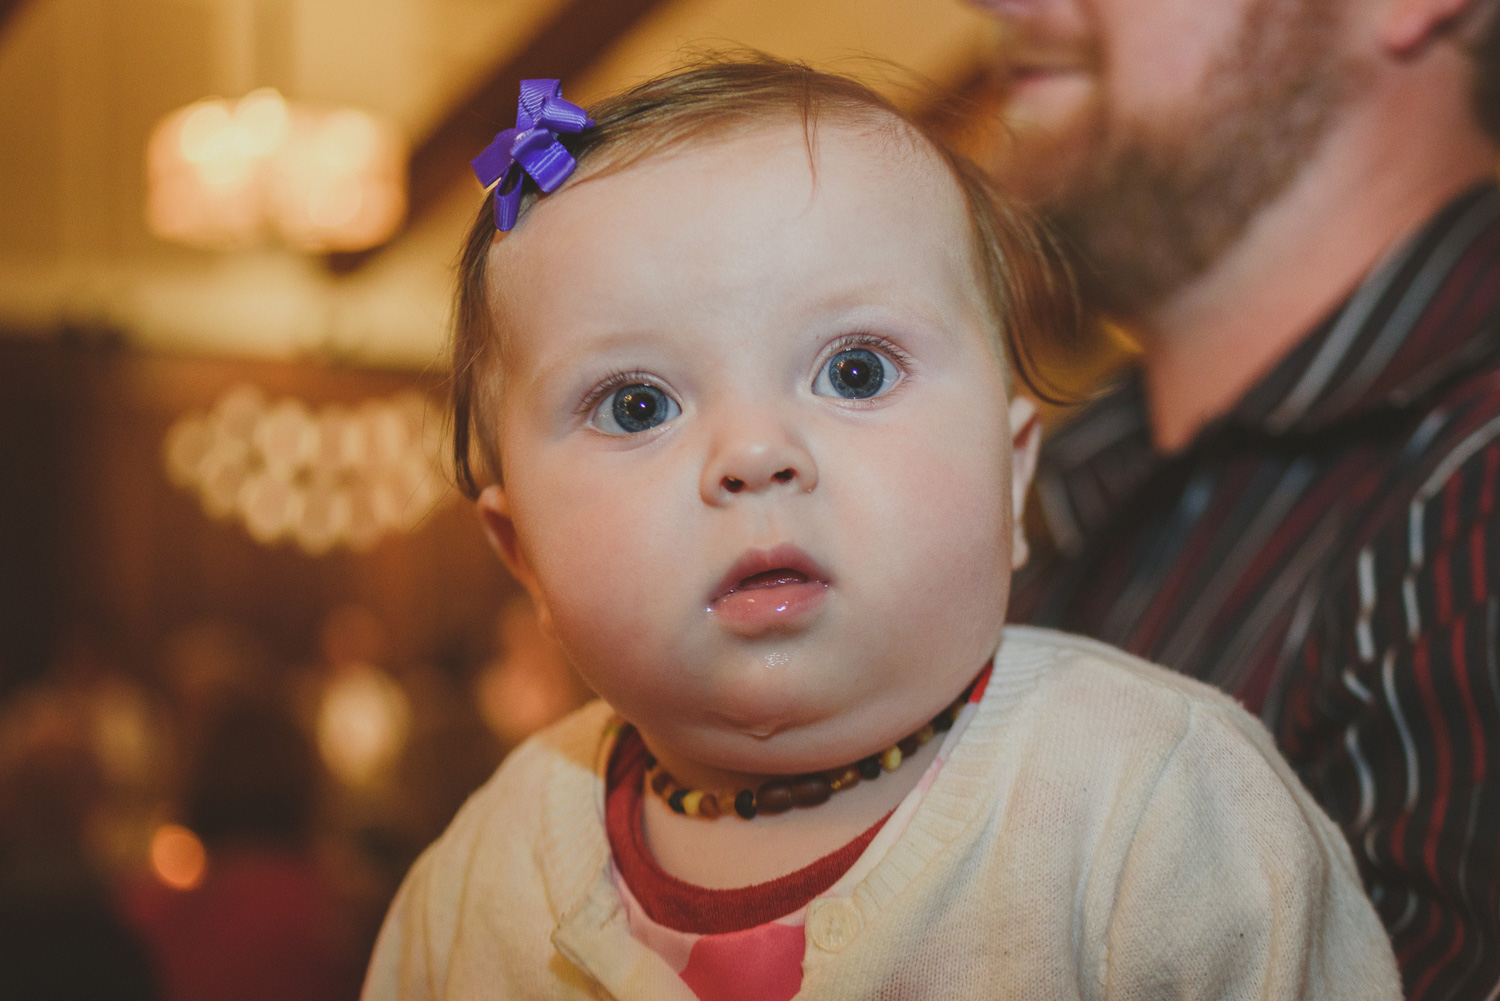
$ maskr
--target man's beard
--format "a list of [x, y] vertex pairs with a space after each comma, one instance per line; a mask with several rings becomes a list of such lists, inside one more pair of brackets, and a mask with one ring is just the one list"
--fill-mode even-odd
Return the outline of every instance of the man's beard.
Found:
[[1078, 257], [1080, 282], [1088, 304], [1124, 321], [1141, 317], [1212, 266], [1244, 233], [1258, 211], [1287, 188], [1324, 136], [1343, 96], [1356, 83], [1349, 60], [1335, 60], [1340, 5], [1324, 0], [1251, 0], [1237, 39], [1209, 70], [1200, 98], [1169, 123], [1128, 125], [1112, 134], [1108, 109], [1098, 114], [1083, 175], [1041, 204], [1043, 213]]

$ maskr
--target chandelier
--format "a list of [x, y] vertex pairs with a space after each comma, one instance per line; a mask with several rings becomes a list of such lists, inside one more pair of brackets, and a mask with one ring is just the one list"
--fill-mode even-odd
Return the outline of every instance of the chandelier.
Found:
[[406, 212], [405, 144], [395, 127], [383, 119], [357, 108], [328, 108], [289, 102], [274, 88], [261, 88], [234, 100], [209, 97], [170, 113], [157, 124], [147, 144], [147, 224], [154, 236], [200, 248], [241, 249], [273, 238], [297, 250], [315, 253], [362, 250], [383, 242], [395, 232]]
[[411, 531], [453, 492], [442, 423], [422, 394], [409, 391], [349, 408], [335, 405], [313, 410], [294, 398], [270, 400], [255, 386], [241, 385], [227, 392], [208, 413], [187, 413], [170, 428], [163, 446], [167, 474], [176, 485], [194, 491], [210, 518], [238, 521], [255, 540], [266, 545], [288, 540], [314, 556], [338, 547], [366, 551], [387, 533]]

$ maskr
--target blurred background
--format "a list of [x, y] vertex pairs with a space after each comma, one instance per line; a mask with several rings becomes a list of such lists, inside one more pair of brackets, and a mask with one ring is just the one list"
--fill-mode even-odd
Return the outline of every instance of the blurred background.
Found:
[[516, 743], [588, 697], [486, 545], [444, 462], [444, 344], [451, 264], [480, 194], [466, 162], [513, 120], [518, 79], [560, 76], [569, 99], [586, 103], [673, 65], [686, 49], [751, 47], [864, 76], [977, 152], [994, 132], [994, 23], [949, 0], [147, 0], [0, 0], [0, 998], [353, 999], [380, 919], [407, 866]]

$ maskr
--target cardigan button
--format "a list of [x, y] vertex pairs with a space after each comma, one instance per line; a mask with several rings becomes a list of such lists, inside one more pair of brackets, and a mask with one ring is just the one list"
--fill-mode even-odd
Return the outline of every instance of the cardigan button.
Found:
[[862, 932], [863, 921], [860, 912], [852, 902], [843, 898], [825, 898], [813, 902], [810, 906], [806, 921], [807, 933], [815, 946], [826, 952], [841, 952]]

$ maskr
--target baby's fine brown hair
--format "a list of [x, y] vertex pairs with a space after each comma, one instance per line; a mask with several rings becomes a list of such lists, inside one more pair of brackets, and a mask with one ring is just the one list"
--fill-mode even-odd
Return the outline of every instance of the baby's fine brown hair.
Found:
[[[596, 124], [576, 135], [559, 136], [578, 162], [575, 180], [622, 169], [653, 155], [689, 143], [787, 118], [802, 120], [811, 158], [817, 123], [824, 119], [866, 125], [883, 121], [930, 147], [947, 166], [965, 201], [971, 223], [975, 263], [1005, 357], [1027, 387], [1046, 401], [1056, 398], [1035, 359], [1055, 343], [1071, 341], [1079, 325], [1079, 306], [1063, 256], [1054, 240], [1029, 214], [998, 192], [983, 171], [917, 120], [862, 83], [798, 63], [758, 55], [705, 61], [649, 81], [589, 108]], [[473, 466], [476, 451], [489, 478], [499, 482], [500, 464], [493, 431], [504, 340], [494, 324], [487, 284], [488, 254], [498, 235], [488, 196], [475, 216], [459, 261], [452, 352], [453, 453], [458, 487], [472, 500], [481, 488]], [[522, 218], [538, 193], [528, 177], [521, 207]]]

